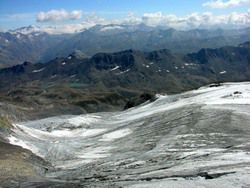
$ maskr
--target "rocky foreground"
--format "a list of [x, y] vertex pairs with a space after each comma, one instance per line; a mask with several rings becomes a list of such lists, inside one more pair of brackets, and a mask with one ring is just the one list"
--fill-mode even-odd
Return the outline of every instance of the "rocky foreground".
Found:
[[7, 120], [1, 122], [1, 156], [0, 160], [1, 174], [1, 187], [131, 187], [224, 187], [250, 187], [250, 125], [250, 82], [226, 83], [221, 85], [215, 84], [182, 94], [166, 96], [159, 96], [155, 102], [148, 102], [125, 111], [88, 114], [76, 116], [68, 115], [52, 117], [35, 121], [7, 123]]

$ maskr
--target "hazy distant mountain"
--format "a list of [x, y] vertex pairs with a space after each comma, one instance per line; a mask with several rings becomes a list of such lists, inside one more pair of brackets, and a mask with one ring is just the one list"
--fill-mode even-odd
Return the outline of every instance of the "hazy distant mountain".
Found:
[[40, 32], [39, 29], [29, 26], [30, 27], [25, 27], [10, 31], [11, 32], [0, 32], [0, 67], [8, 66], [22, 63], [25, 61], [37, 62], [42, 57], [46, 50], [50, 48], [67, 37], [67, 35], [50, 35], [44, 32]]
[[25, 35], [35, 33], [42, 33], [41, 28], [37, 26], [30, 25], [26, 27], [21, 27], [14, 30], [10, 30], [8, 31], [12, 34], [23, 34]]
[[215, 48], [230, 45], [236, 45], [245, 41], [250, 40], [250, 28], [235, 30], [224, 30], [220, 29], [214, 30], [202, 30], [198, 29], [185, 31], [179, 31], [174, 29], [161, 27], [151, 27], [143, 24], [135, 25], [121, 25], [114, 24], [110, 25], [97, 25], [91, 28], [75, 34], [67, 35], [50, 35], [46, 33], [38, 32], [39, 28], [31, 26], [22, 28], [5, 33], [0, 33], [0, 65], [11, 65], [21, 63], [25, 61], [38, 62], [46, 62], [57, 57], [65, 57], [69, 54], [75, 51], [80, 51], [88, 57], [100, 52], [111, 52], [120, 51], [128, 49], [133, 49], [143, 51], [152, 51], [166, 48], [178, 53], [188, 53], [196, 51], [202, 48]]
[[249, 41], [236, 47], [224, 47], [216, 49], [202, 49], [198, 52], [185, 55], [180, 55], [172, 53], [168, 50], [160, 50], [149, 52], [145, 52], [133, 50], [129, 50], [113, 53], [99, 53], [89, 58], [82, 53], [76, 52], [65, 58], [57, 58], [45, 64], [33, 64], [28, 62], [5, 69], [0, 70], [1, 87], [9, 86], [11, 84], [20, 84], [37, 80], [41, 82], [66, 83], [80, 83], [85, 84], [89, 87], [101, 86], [106, 89], [107, 88], [122, 87], [132, 89], [141, 89], [145, 88], [159, 92], [161, 91], [178, 92], [212, 82], [221, 81], [235, 81], [248, 80], [250, 77], [250, 48]]
[[111, 25], [103, 26], [99, 25], [77, 34], [70, 38], [61, 42], [58, 46], [54, 47], [54, 50], [48, 50], [44, 55], [44, 60], [48, 60], [52, 59], [56, 56], [60, 57], [65, 56], [74, 50], [79, 50], [88, 55], [92, 55], [99, 52], [113, 52], [119, 50], [133, 49], [145, 51], [151, 51], [166, 48], [178, 53], [187, 53], [196, 51], [202, 48], [212, 48], [221, 47], [227, 45], [236, 45], [250, 39], [250, 28], [238, 30], [224, 30], [220, 29], [216, 30], [200, 30], [198, 29], [186, 31], [179, 31], [174, 29], [154, 27], [150, 27], [142, 24], [134, 26], [120, 25]]

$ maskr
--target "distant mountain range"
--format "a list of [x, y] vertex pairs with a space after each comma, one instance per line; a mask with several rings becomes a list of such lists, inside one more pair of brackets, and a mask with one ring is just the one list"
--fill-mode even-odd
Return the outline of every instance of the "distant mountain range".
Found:
[[69, 54], [75, 51], [79, 51], [86, 56], [91, 56], [100, 52], [110, 52], [120, 51], [128, 49], [132, 49], [142, 51], [150, 51], [162, 49], [169, 49], [173, 52], [178, 53], [190, 53], [198, 50], [202, 48], [216, 48], [229, 45], [234, 46], [245, 41], [250, 40], [250, 28], [247, 28], [235, 30], [224, 30], [220, 29], [214, 30], [202, 30], [198, 29], [185, 31], [180, 31], [169, 28], [147, 26], [143, 24], [137, 25], [97, 25], [89, 29], [73, 34], [69, 34], [53, 35], [39, 31], [39, 28], [31, 26], [21, 28], [0, 34], [0, 66], [4, 67], [22, 63], [25, 61], [36, 62], [46, 62], [57, 57], [65, 57]]
[[9, 33], [11, 32], [2, 33], [0, 31], [0, 67], [4, 67], [22, 63], [25, 61], [37, 62], [40, 58], [42, 58], [44, 53], [54, 45], [60, 42], [65, 38], [68, 36], [62, 35], [50, 35], [46, 33], [42, 32], [30, 32], [30, 33], [27, 31], [23, 33], [21, 32], [15, 32]]
[[129, 50], [113, 53], [99, 53], [89, 58], [82, 54], [78, 51], [64, 58], [57, 58], [46, 63], [39, 63], [35, 64], [27, 62], [22, 64], [0, 70], [0, 94], [5, 100], [20, 104], [28, 105], [32, 103], [32, 107], [38, 106], [41, 109], [53, 104], [54, 106], [59, 105], [65, 110], [66, 106], [73, 105], [90, 112], [106, 110], [115, 106], [120, 108], [126, 104], [132, 97], [136, 97], [144, 93], [176, 93], [195, 88], [214, 82], [235, 81], [245, 81], [250, 79], [250, 42], [246, 42], [236, 47], [228, 46], [215, 49], [202, 49], [195, 53], [189, 53], [185, 55], [177, 54], [165, 49], [150, 52], [146, 52], [135, 50]]

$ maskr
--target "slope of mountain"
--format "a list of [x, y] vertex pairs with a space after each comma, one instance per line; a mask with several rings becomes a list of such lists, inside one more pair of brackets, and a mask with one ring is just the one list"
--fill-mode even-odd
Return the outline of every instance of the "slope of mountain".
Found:
[[59, 45], [55, 47], [53, 51], [49, 50], [43, 55], [43, 60], [49, 60], [55, 57], [64, 57], [74, 50], [79, 50], [90, 56], [100, 52], [109, 52], [120, 51], [128, 49], [134, 49], [142, 51], [149, 51], [163, 49], [169, 49], [174, 52], [181, 53], [188, 53], [196, 51], [202, 48], [215, 48], [230, 45], [235, 45], [250, 40], [249, 28], [238, 30], [224, 30], [220, 29], [216, 30], [202, 30], [198, 29], [186, 31], [180, 31], [173, 29], [150, 27], [142, 24], [137, 26], [120, 25], [96, 26], [73, 36], [67, 40], [63, 40]]
[[[250, 184], [249, 173], [250, 156], [249, 152], [250, 90], [250, 82], [243, 83], [227, 83], [217, 87], [206, 87], [176, 95], [158, 96], [158, 100], [125, 111], [108, 113], [108, 112], [74, 116], [70, 115], [53, 117], [32, 121], [28, 121], [14, 123], [11, 133], [3, 138], [12, 144], [17, 145], [29, 150], [47, 162], [47, 165], [39, 166], [47, 169], [40, 179], [30, 179], [30, 173], [4, 175], [0, 186], [7, 187], [106, 187], [114, 188], [121, 187], [137, 188], [162, 187], [199, 187], [220, 187], [225, 188], [246, 187]], [[1, 172], [9, 169], [1, 166]], [[30, 161], [33, 166], [36, 161]], [[16, 162], [10, 166], [17, 166]]]
[[245, 42], [237, 47], [224, 47], [216, 49], [202, 49], [196, 53], [192, 53], [185, 55], [181, 55], [172, 53], [168, 50], [161, 50], [149, 52], [145, 52], [133, 50], [129, 50], [113, 53], [99, 53], [89, 58], [81, 54], [74, 53], [65, 58], [57, 58], [45, 64], [34, 64], [26, 62], [23, 64], [0, 70], [0, 79], [1, 95], [4, 101], [8, 101], [14, 104], [33, 107], [29, 110], [37, 113], [42, 112], [55, 114], [70, 111], [77, 113], [102, 111], [122, 109], [126, 104], [130, 100], [134, 97], [139, 97], [144, 93], [151, 95], [155, 93], [177, 93], [199, 87], [206, 84], [214, 82], [235, 81], [246, 81], [250, 79], [250, 50], [249, 43]]
[[37, 26], [30, 25], [26, 27], [21, 27], [14, 30], [10, 30], [8, 31], [12, 34], [21, 34], [26, 35], [36, 33], [42, 33], [41, 28]]
[[52, 46], [56, 44], [66, 38], [67, 38], [67, 35], [50, 35], [46, 33], [37, 31], [36, 28], [20, 28], [20, 29], [13, 31], [4, 33], [0, 31], [0, 67], [5, 67], [7, 66], [19, 64], [24, 62], [25, 61], [37, 62], [43, 55], [44, 52]]
[[214, 30], [203, 30], [197, 29], [185, 31], [179, 31], [174, 29], [161, 27], [151, 27], [143, 24], [133, 25], [97, 25], [79, 33], [71, 34], [52, 35], [41, 31], [41, 28], [33, 26], [24, 27], [4, 33], [0, 33], [0, 67], [23, 63], [24, 61], [37, 62], [46, 62], [57, 57], [65, 57], [69, 54], [75, 51], [81, 51], [88, 56], [91, 56], [100, 52], [111, 52], [120, 51], [128, 49], [135, 49], [141, 51], [150, 51], [162, 49], [169, 49], [174, 52], [181, 53], [188, 53], [196, 51], [202, 48], [211, 48], [221, 47], [227, 45], [232, 45], [234, 46], [245, 41], [250, 40], [249, 28], [234, 30], [224, 30], [220, 29]]

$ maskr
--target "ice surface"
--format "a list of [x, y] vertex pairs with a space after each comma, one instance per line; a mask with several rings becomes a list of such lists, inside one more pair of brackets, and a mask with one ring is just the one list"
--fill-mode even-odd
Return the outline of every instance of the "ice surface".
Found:
[[155, 188], [153, 187], [162, 188], [181, 188], [185, 187], [192, 188], [238, 188], [246, 187], [245, 188], [249, 187], [249, 179], [250, 173], [240, 173], [236, 175], [228, 175], [218, 179], [205, 180], [204, 178], [188, 179], [177, 178], [171, 179], [167, 179], [160, 181], [142, 182], [134, 184], [135, 185], [126, 186], [126, 188]]
[[87, 124], [88, 125], [90, 124], [98, 121], [98, 118], [100, 118], [99, 116], [87, 115], [83, 116], [76, 116], [68, 119], [68, 121], [69, 123], [74, 125], [79, 126], [83, 124]]
[[[8, 138], [10, 143], [30, 150], [52, 164], [56, 169], [53, 175], [63, 179], [82, 179], [91, 185], [94, 181], [96, 187], [110, 187], [103, 182], [110, 182], [118, 187], [199, 187], [249, 187], [250, 157], [249, 149], [250, 137], [250, 129], [249, 125], [250, 119], [250, 81], [240, 83], [225, 83], [221, 85], [203, 87], [197, 90], [191, 91], [176, 95], [157, 95], [157, 100], [153, 102], [144, 104], [121, 112], [111, 112], [81, 115], [77, 116], [61, 116], [28, 122], [20, 122], [15, 124], [11, 134]], [[202, 172], [210, 174], [223, 173], [212, 179], [204, 179], [206, 177], [198, 174]], [[103, 179], [98, 179], [100, 173]]]
[[11, 136], [8, 137], [9, 143], [15, 145], [22, 147], [22, 148], [27, 149], [31, 151], [39, 156], [44, 157], [39, 153], [39, 149], [32, 145], [28, 142], [26, 142], [22, 140], [11, 135]]
[[114, 131], [110, 133], [105, 134], [101, 137], [103, 138], [99, 140], [103, 141], [111, 141], [127, 136], [127, 135], [132, 133], [133, 132], [129, 129], [123, 129], [115, 131]]

